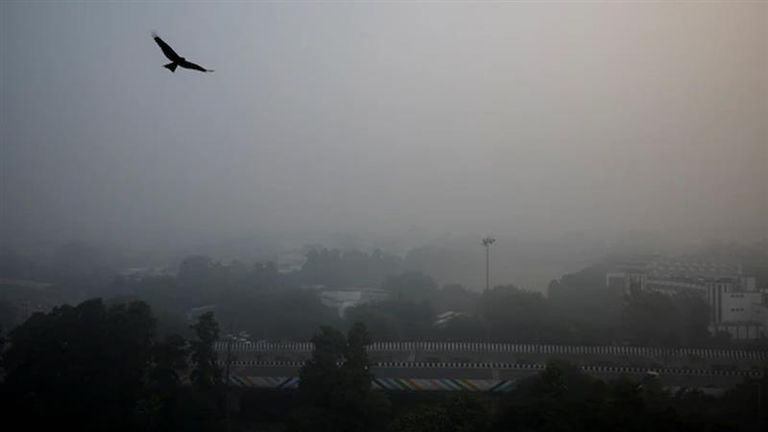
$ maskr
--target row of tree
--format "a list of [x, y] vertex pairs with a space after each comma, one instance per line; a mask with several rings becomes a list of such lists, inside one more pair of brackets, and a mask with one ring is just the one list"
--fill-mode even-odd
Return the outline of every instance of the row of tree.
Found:
[[[212, 343], [218, 339], [218, 325], [211, 314], [205, 314], [191, 327], [196, 337], [189, 341], [175, 334], [161, 339], [156, 337], [154, 317], [147, 303], [137, 302], [107, 305], [98, 298], [73, 306], [60, 306], [47, 313], [38, 313], [9, 333], [0, 359], [3, 371], [0, 386], [1, 403], [10, 418], [3, 419], [10, 424], [24, 424], [35, 430], [69, 427], [90, 431], [117, 430], [209, 430], [213, 425], [221, 423], [223, 401], [222, 378]], [[183, 386], [188, 377], [191, 387]]]
[[[707, 304], [696, 298], [649, 295], [626, 299], [621, 292], [612, 291], [605, 286], [606, 264], [591, 267], [552, 282], [547, 296], [505, 285], [480, 294], [455, 284], [440, 287], [430, 276], [415, 271], [384, 275], [384, 271], [396, 270], [395, 259], [383, 253], [363, 254], [343, 254], [335, 250], [310, 251], [303, 269], [297, 273], [282, 274], [270, 263], [245, 264], [237, 262], [223, 264], [202, 256], [191, 256], [184, 260], [176, 276], [119, 277], [93, 291], [124, 301], [143, 300], [151, 305], [158, 319], [157, 330], [159, 335], [178, 334], [189, 338], [193, 335], [184, 323], [188, 310], [201, 306], [215, 306], [225, 327], [248, 332], [256, 339], [283, 340], [308, 340], [320, 325], [342, 327], [357, 321], [364, 322], [376, 340], [420, 339], [508, 341], [532, 343], [595, 344], [628, 343], [642, 345], [687, 346], [726, 345], [728, 336], [712, 338], [707, 332]], [[325, 306], [317, 289], [309, 287], [326, 280], [332, 274], [352, 275], [352, 263], [382, 280], [378, 288], [390, 295], [389, 301], [347, 309], [342, 318], [338, 311]], [[8, 326], [19, 322], [19, 310], [7, 302], [0, 301], [0, 324]], [[48, 291], [78, 291], [65, 285], [49, 287]], [[437, 316], [448, 311], [455, 312], [450, 319], [437, 322]]]
[[768, 400], [760, 396], [768, 390], [768, 375], [758, 379], [749, 379], [719, 397], [709, 396], [698, 390], [683, 388], [673, 391], [663, 388], [659, 378], [651, 377], [638, 381], [621, 378], [609, 383], [586, 375], [576, 366], [562, 362], [550, 362], [542, 373], [520, 381], [510, 393], [499, 395], [464, 393], [456, 395], [437, 394], [421, 396], [417, 394], [388, 393], [371, 389], [372, 375], [365, 348], [369, 341], [365, 325], [356, 322], [346, 336], [332, 328], [324, 327], [313, 339], [315, 349], [312, 359], [302, 368], [300, 376], [299, 399], [288, 408], [289, 415], [282, 420], [286, 431], [297, 432], [322, 431], [457, 432], [556, 431], [560, 432], [601, 431], [697, 431], [761, 431], [768, 420]]
[[[481, 294], [469, 292], [460, 287], [450, 286], [439, 289], [428, 277], [421, 275], [406, 274], [386, 279], [383, 287], [393, 293], [393, 300], [377, 304], [364, 305], [348, 310], [348, 320], [365, 322], [376, 340], [424, 339], [467, 341], [499, 341], [524, 343], [597, 344], [629, 343], [636, 345], [677, 347], [682, 346], [703, 346], [728, 343], [727, 339], [711, 337], [708, 331], [708, 307], [703, 299], [686, 296], [667, 296], [659, 294], [649, 294], [628, 298], [602, 287], [591, 292], [584, 290], [583, 297], [570, 302], [570, 296], [556, 294], [545, 297], [541, 293], [522, 290], [512, 285], [498, 286]], [[457, 311], [448, 319], [436, 322], [436, 315], [446, 311]]]
[[685, 388], [672, 392], [663, 389], [656, 379], [647, 379], [639, 382], [625, 379], [606, 382], [585, 375], [577, 368], [569, 364], [552, 363], [539, 375], [523, 380], [509, 393], [499, 397], [471, 394], [449, 396], [417, 406], [412, 404], [392, 420], [389, 427], [389, 432], [506, 432], [510, 431], [545, 432], [611, 432], [616, 431], [637, 432], [656, 431], [669, 432], [762, 431], [768, 420], [768, 403], [757, 397], [758, 392], [768, 390], [768, 378], [747, 381], [718, 397], [709, 396], [698, 390]]
[[[286, 394], [254, 389], [230, 424], [226, 419], [226, 399], [222, 373], [213, 345], [219, 338], [219, 326], [211, 313], [204, 314], [190, 327], [195, 336], [189, 341], [177, 335], [158, 338], [155, 332], [155, 319], [149, 307], [142, 302], [106, 304], [100, 300], [89, 300], [77, 306], [61, 306], [48, 313], [37, 314], [0, 341], [0, 398], [6, 424], [22, 424], [33, 430], [73, 427], [80, 430], [157, 431], [215, 431], [233, 427], [251, 430], [265, 426], [261, 418], [247, 415], [257, 409], [246, 402], [259, 392], [276, 401]], [[672, 393], [663, 389], [657, 380], [604, 382], [585, 375], [575, 366], [552, 362], [540, 375], [520, 381], [512, 392], [500, 396], [474, 394], [432, 395], [388, 393], [372, 389], [373, 376], [365, 347], [372, 341], [364, 324], [354, 323], [345, 334], [331, 327], [322, 327], [312, 339], [316, 350], [300, 372], [300, 384], [297, 397], [284, 399], [286, 415], [270, 419], [272, 429], [294, 432], [323, 431], [360, 432], [368, 431], [413, 432], [592, 431], [759, 431], [766, 424], [768, 377], [748, 380], [718, 398], [685, 388]]]

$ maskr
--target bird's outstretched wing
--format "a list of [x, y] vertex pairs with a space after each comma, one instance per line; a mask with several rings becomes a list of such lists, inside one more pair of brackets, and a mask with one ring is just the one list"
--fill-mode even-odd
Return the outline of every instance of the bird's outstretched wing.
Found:
[[203, 72], [213, 72], [213, 70], [211, 69], [206, 69], [201, 66], [191, 62], [185, 60], [181, 62], [178, 65], [184, 68], [196, 70]]
[[154, 40], [160, 47], [166, 57], [170, 60], [174, 62], [179, 62], [181, 58], [172, 48], [155, 33], [153, 31], [152, 35]]

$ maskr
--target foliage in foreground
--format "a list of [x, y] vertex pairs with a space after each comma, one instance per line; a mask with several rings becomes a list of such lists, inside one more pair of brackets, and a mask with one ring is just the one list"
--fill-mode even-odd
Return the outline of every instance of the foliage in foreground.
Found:
[[[198, 332], [198, 339], [193, 341], [190, 350], [187, 342], [179, 336], [171, 336], [159, 341], [155, 336], [155, 320], [148, 305], [142, 302], [106, 306], [99, 298], [73, 306], [56, 307], [49, 313], [37, 313], [9, 334], [7, 350], [3, 354], [4, 378], [0, 387], [2, 402], [11, 420], [18, 420], [35, 430], [68, 426], [87, 431], [104, 431], [164, 430], [181, 427], [185, 430], [214, 430], [221, 423], [220, 392], [217, 368], [212, 346], [216, 325], [212, 315], [203, 317], [194, 327]], [[192, 360], [192, 373], [196, 385], [193, 390], [182, 388], [182, 376], [188, 372], [188, 357]]]

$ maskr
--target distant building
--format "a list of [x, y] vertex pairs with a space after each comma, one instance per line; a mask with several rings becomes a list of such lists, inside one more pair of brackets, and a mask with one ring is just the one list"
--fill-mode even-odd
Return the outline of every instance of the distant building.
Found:
[[617, 291], [622, 291], [626, 295], [635, 295], [646, 290], [646, 285], [645, 285], [647, 277], [645, 273], [634, 269], [621, 272], [611, 272], [606, 275], [607, 283], [608, 287]]
[[306, 261], [306, 255], [304, 251], [297, 250], [280, 252], [276, 257], [275, 261], [277, 268], [280, 273], [289, 273], [296, 272], [301, 270]]
[[655, 258], [645, 262], [636, 261], [621, 266], [614, 272], [606, 273], [606, 283], [609, 288], [622, 291], [629, 297], [645, 292], [653, 292], [668, 295], [688, 295], [704, 298], [709, 306], [710, 332], [727, 332], [735, 339], [754, 339], [768, 336], [768, 290], [759, 290], [754, 277], [743, 275], [740, 266], [701, 262], [688, 262], [680, 260], [667, 260]]
[[158, 267], [133, 267], [121, 270], [119, 273], [122, 277], [139, 280], [140, 279], [152, 277], [170, 276], [174, 276], [176, 272], [168, 268]]
[[469, 314], [462, 312], [452, 311], [448, 311], [437, 315], [433, 325], [440, 328], [447, 326], [450, 322], [458, 318], [469, 317]]
[[385, 301], [390, 298], [390, 293], [386, 291], [373, 289], [363, 289], [359, 290], [336, 290], [322, 291], [320, 294], [321, 301], [325, 306], [333, 308], [338, 311], [339, 316], [343, 318], [347, 309], [364, 304], [370, 304]]

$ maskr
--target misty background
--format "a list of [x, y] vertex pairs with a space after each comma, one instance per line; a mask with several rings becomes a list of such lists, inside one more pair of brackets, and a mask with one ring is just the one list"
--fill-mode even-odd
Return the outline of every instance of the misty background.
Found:
[[[561, 272], [577, 270], [626, 240], [671, 248], [717, 240], [755, 242], [768, 236], [768, 4], [760, 2], [658, 3], [352, 3], [98, 4], [82, 2], [2, 2], [0, 9], [0, 239], [3, 247], [30, 251], [76, 240], [178, 254], [204, 252], [221, 259], [254, 259], [313, 244], [344, 248], [382, 248], [400, 254], [424, 245], [443, 247], [478, 271], [460, 281], [435, 275], [442, 282], [477, 283], [483, 279], [481, 235], [496, 235], [494, 277], [537, 290]], [[149, 35], [154, 29], [183, 56], [217, 71], [207, 75], [179, 69], [174, 75], [161, 67], [167, 62]]]

